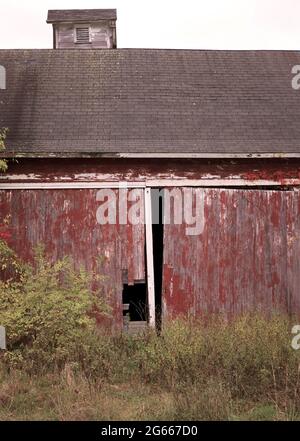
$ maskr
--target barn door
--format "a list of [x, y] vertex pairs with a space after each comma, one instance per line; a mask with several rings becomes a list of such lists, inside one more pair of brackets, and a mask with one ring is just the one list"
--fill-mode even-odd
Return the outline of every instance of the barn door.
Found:
[[[135, 193], [131, 193], [126, 202], [125, 208], [129, 212], [135, 202], [140, 201], [140, 215], [135, 216], [134, 222], [127, 222], [127, 217], [121, 221], [118, 208], [120, 200], [120, 189], [104, 189], [101, 195], [98, 189], [69, 189], [41, 189], [0, 189], [0, 227], [6, 219], [10, 219], [7, 228], [8, 240], [9, 244], [23, 260], [32, 261], [35, 247], [39, 244], [43, 244], [47, 255], [54, 261], [69, 255], [73, 260], [76, 268], [84, 267], [88, 271], [94, 271], [101, 276], [101, 291], [112, 307], [111, 319], [113, 327], [123, 327], [123, 297], [124, 286], [137, 287], [137, 291], [144, 290], [147, 303], [146, 282], [144, 209], [145, 211], [144, 188], [135, 189]], [[110, 211], [113, 223], [101, 223], [101, 205], [104, 201], [106, 205], [106, 211]]]
[[288, 191], [257, 189], [249, 189], [181, 188], [173, 199], [175, 214], [183, 210], [182, 200], [178, 200], [182, 191], [193, 197], [193, 210], [195, 211], [195, 201], [197, 196], [199, 221], [198, 234], [188, 234], [190, 225], [183, 217], [183, 223], [165, 222], [164, 229], [164, 250], [162, 298], [164, 319], [182, 314], [195, 316], [216, 313], [221, 313], [229, 317], [249, 311], [259, 311], [270, 312], [276, 310], [292, 313], [300, 313], [300, 200], [298, 191]]

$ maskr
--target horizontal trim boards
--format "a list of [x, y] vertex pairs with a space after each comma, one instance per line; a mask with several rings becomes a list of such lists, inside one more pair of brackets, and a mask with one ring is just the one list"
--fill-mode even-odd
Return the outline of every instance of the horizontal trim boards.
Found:
[[286, 153], [282, 152], [264, 153], [210, 153], [168, 153], [151, 152], [147, 153], [131, 152], [126, 152], [122, 153], [118, 152], [76, 152], [72, 151], [68, 152], [11, 152], [7, 151], [0, 153], [0, 157], [5, 158], [82, 158], [123, 158], [168, 159], [234, 159], [269, 158], [300, 158], [300, 152], [292, 152]]
[[[300, 186], [300, 179], [288, 179], [280, 181], [266, 180], [255, 180], [233, 179], [214, 179], [192, 180], [187, 179], [177, 180], [163, 180], [149, 180], [141, 182], [132, 182], [126, 181], [118, 182], [114, 181], [110, 182], [0, 182], [0, 190], [6, 190], [55, 189], [90, 189], [113, 188], [135, 188], [158, 187], [179, 187], [183, 186], [198, 187], [275, 187], [296, 186]], [[5, 179], [9, 179], [8, 175]]]

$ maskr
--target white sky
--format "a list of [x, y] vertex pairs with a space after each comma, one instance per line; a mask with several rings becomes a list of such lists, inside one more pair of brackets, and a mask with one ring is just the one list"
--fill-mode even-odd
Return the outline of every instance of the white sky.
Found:
[[118, 47], [171, 48], [212, 49], [300, 49], [300, 0], [147, 0], [0, 0], [0, 48], [52, 48], [52, 27], [45, 22], [48, 9], [113, 8], [118, 8], [117, 34]]

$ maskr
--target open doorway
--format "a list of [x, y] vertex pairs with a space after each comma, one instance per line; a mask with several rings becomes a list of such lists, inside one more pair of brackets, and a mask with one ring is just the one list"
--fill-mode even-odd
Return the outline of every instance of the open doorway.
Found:
[[161, 325], [162, 297], [163, 256], [163, 249], [164, 233], [163, 224], [164, 210], [163, 189], [153, 189], [147, 188], [145, 191], [145, 244], [146, 266], [146, 280], [137, 281], [132, 285], [128, 284], [127, 277], [123, 277], [123, 313], [124, 331], [132, 334], [145, 330], [148, 324], [160, 331]]
[[148, 316], [147, 293], [147, 288], [146, 283], [137, 283], [133, 285], [124, 284], [123, 293], [124, 316], [129, 315], [130, 321], [147, 321]]
[[162, 287], [163, 265], [163, 250], [164, 230], [163, 226], [164, 212], [164, 194], [163, 189], [159, 188], [151, 190], [152, 219], [153, 252], [154, 278], [155, 298], [156, 320], [156, 327], [159, 332], [161, 328], [162, 302]]
[[147, 289], [146, 283], [137, 283], [133, 285], [123, 284], [123, 325], [124, 331], [130, 334], [135, 334], [143, 331], [147, 328], [148, 314]]

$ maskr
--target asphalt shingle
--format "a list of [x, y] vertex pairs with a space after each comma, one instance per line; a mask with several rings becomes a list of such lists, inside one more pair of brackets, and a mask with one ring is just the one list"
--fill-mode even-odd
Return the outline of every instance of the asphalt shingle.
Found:
[[85, 9], [73, 10], [49, 10], [48, 12], [47, 23], [68, 22], [76, 22], [106, 20], [117, 20], [117, 13], [116, 9], [91, 9], [83, 10]]
[[300, 91], [292, 88], [292, 67], [300, 64], [300, 51], [212, 51], [141, 49], [87, 50], [0, 50], [0, 64], [5, 67], [7, 74], [7, 89], [0, 91], [0, 127], [9, 127], [9, 135], [6, 143], [8, 152], [89, 153], [227, 153], [300, 153]]

